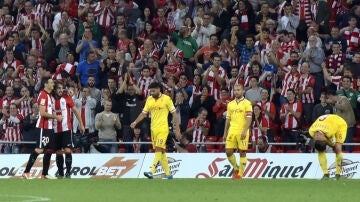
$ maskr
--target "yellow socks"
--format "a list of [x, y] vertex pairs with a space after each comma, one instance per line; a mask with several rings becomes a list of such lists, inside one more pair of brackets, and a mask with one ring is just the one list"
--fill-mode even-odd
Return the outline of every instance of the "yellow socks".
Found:
[[318, 152], [318, 158], [320, 165], [321, 168], [324, 174], [328, 174], [327, 164], [327, 160], [326, 153], [324, 152]]
[[232, 154], [232, 155], [227, 157], [228, 159], [228, 160], [232, 166], [233, 166], [234, 170], [239, 170], [239, 168], [236, 162], [236, 158], [234, 154]]
[[241, 157], [240, 155], [240, 163], [239, 172], [239, 176], [241, 176], [242, 177], [245, 170], [245, 168], [247, 161], [247, 157]]
[[343, 153], [339, 153], [337, 154], [336, 155], [336, 174], [341, 174], [341, 164], [343, 156]]
[[169, 168], [167, 156], [165, 152], [163, 154], [162, 152], [162, 157], [160, 161], [163, 169], [164, 169], [166, 177], [167, 176], [171, 175], [170, 174], [170, 168]]
[[155, 159], [154, 157], [153, 163], [151, 169], [151, 173], [154, 174], [156, 169], [156, 167], [159, 161], [161, 161], [162, 157], [162, 153], [160, 150], [159, 152], [155, 152]]

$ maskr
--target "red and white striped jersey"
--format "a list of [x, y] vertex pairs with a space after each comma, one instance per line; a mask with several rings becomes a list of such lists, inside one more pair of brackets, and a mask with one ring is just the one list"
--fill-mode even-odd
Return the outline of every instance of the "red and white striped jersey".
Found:
[[32, 38], [31, 41], [31, 48], [34, 48], [37, 49], [41, 54], [43, 50], [43, 43], [41, 39], [41, 38], [36, 39]]
[[[19, 25], [19, 23], [23, 23], [21, 24], [24, 25], [31, 23], [30, 22], [31, 19], [33, 22], [36, 22], [40, 17], [38, 13], [34, 12], [32, 12], [29, 14], [25, 12], [23, 13], [19, 13], [17, 17], [17, 22], [18, 24], [16, 25]], [[24, 29], [26, 28], [23, 26], [18, 26], [18, 28], [23, 30]]]
[[283, 84], [282, 87], [281, 95], [285, 97], [287, 97], [286, 93], [288, 89], [294, 89], [296, 91], [298, 88], [299, 87], [300, 73], [297, 72], [295, 73], [288, 72], [285, 76], [283, 81], [282, 84]]
[[13, 86], [13, 81], [14, 79], [12, 77], [8, 76], [4, 77], [3, 76], [1, 83], [6, 86]]
[[63, 118], [61, 122], [59, 122], [56, 120], [54, 120], [54, 132], [56, 133], [72, 130], [72, 123], [71, 110], [75, 105], [71, 97], [67, 95], [64, 94], [61, 98], [57, 99], [55, 97], [54, 101], [55, 99], [54, 107], [55, 105], [55, 114], [57, 115], [61, 115]]
[[[299, 127], [300, 121], [301, 120], [297, 120], [291, 113], [288, 113], [285, 117], [283, 124], [284, 129], [295, 129]], [[302, 104], [300, 101], [296, 101], [292, 103], [284, 103], [281, 107], [280, 113], [283, 114], [287, 113], [286, 112], [285, 107], [286, 106], [288, 105], [294, 112], [301, 112], [302, 114], [303, 109]]]
[[145, 49], [144, 48], [142, 45], [138, 50], [139, 53], [138, 54], [136, 58], [138, 60], [146, 58], [154, 57], [158, 59], [159, 59], [160, 55], [158, 50], [154, 49], [150, 51], [149, 52], [148, 54], [143, 56], [142, 54], [141, 56], [141, 52]]
[[258, 126], [257, 122], [254, 120], [252, 121], [251, 128], [251, 135], [250, 140], [253, 141], [257, 141], [260, 136], [263, 136], [267, 134], [263, 134], [263, 132], [261, 131], [259, 125], [260, 125], [260, 126], [264, 128], [268, 128], [269, 123], [268, 125], [267, 121], [263, 115], [262, 115], [259, 121], [259, 124]]
[[282, 42], [281, 45], [281, 50], [286, 53], [290, 53], [289, 54], [293, 51], [295, 51], [299, 50], [299, 44], [294, 38], [294, 40], [287, 42]]
[[[100, 14], [101, 10], [99, 6], [100, 2], [95, 2], [93, 1], [90, 5], [88, 10], [93, 12], [95, 17], [96, 17]], [[83, 9], [86, 5], [87, 3], [84, 1], [79, 1], [78, 9]], [[86, 16], [87, 12], [86, 12], [81, 16], [78, 17], [83, 21], [86, 21]]]
[[359, 28], [355, 27], [352, 31], [345, 31], [343, 35], [345, 36], [343, 37], [347, 40], [347, 44], [349, 48], [350, 46], [351, 51], [356, 51], [356, 50], [359, 45], [360, 39], [359, 41], [360, 35], [360, 33]]
[[128, 51], [128, 45], [133, 41], [129, 39], [124, 40], [120, 40], [120, 38], [117, 43], [117, 50], [120, 51], [124, 51], [126, 54]]
[[210, 122], [207, 120], [206, 120], [202, 123], [197, 123], [197, 119], [196, 118], [192, 118], [188, 121], [187, 128], [193, 127], [194, 125], [194, 129], [192, 133], [193, 139], [193, 143], [203, 143], [205, 140], [205, 135], [202, 130], [202, 127], [204, 127], [208, 129], [210, 129]]
[[10, 106], [10, 104], [13, 104], [18, 98], [13, 96], [13, 97], [9, 99], [8, 97], [4, 97], [1, 99], [0, 100], [0, 109], [2, 109], [6, 107]]
[[[341, 90], [342, 88], [342, 76], [340, 75], [336, 76], [331, 76], [331, 80], [330, 82], [335, 84], [337, 86], [337, 90]], [[353, 83], [352, 81], [350, 88], [354, 90], [357, 90], [357, 79], [353, 79]]]
[[144, 98], [147, 98], [150, 94], [149, 90], [148, 88], [150, 84], [153, 80], [153, 78], [151, 77], [147, 77], [141, 76], [138, 82], [138, 85], [139, 87], [142, 91]]
[[219, 51], [217, 52], [221, 53], [219, 54], [225, 57], [227, 62], [228, 62], [230, 67], [238, 67], [240, 64], [240, 59], [238, 55], [239, 55], [235, 47], [231, 46], [231, 50], [235, 53], [235, 57], [231, 57], [230, 53], [229, 52], [226, 48], [220, 47]]
[[175, 63], [171, 58], [169, 54], [166, 55], [167, 61], [168, 62], [167, 65], [164, 66], [164, 72], [165, 72], [170, 75], [173, 75], [180, 72], [183, 72], [183, 68], [182, 63], [184, 55], [183, 51], [179, 49], [176, 49], [175, 52], [172, 53], [179, 61]]
[[276, 19], [280, 20], [281, 17], [284, 16], [285, 12], [284, 11], [284, 7], [287, 1], [283, 1], [282, 3], [278, 5], [275, 9], [276, 14], [277, 12], [277, 16], [278, 18]]
[[24, 100], [20, 102], [18, 106], [19, 111], [22, 116], [25, 117], [29, 114], [31, 113], [31, 107], [32, 103], [31, 100]]
[[59, 66], [61, 67], [55, 70], [57, 71], [53, 74], [52, 79], [58, 80], [63, 82], [63, 79], [61, 75], [61, 72], [64, 71], [71, 75], [73, 75], [74, 74], [76, 70], [76, 65], [78, 64], [73, 64], [75, 65], [68, 63], [64, 63]]
[[115, 21], [114, 19], [116, 14], [108, 7], [105, 10], [104, 7], [104, 1], [100, 2], [101, 3], [97, 5], [96, 10], [101, 9], [99, 16], [97, 17], [97, 21], [101, 27], [108, 28], [109, 28], [113, 25]]
[[191, 96], [189, 100], [189, 105], [191, 106], [193, 102], [198, 95], [201, 95], [201, 86], [198, 86], [192, 85], [192, 92]]
[[[207, 82], [207, 86], [208, 84], [211, 89], [211, 90], [210, 94], [213, 95], [215, 100], [222, 98], [220, 96], [221, 93], [220, 92], [221, 86], [217, 81], [214, 75], [214, 72], [212, 71], [210, 71], [208, 75]], [[227, 77], [226, 71], [221, 67], [219, 67], [217, 71], [217, 73], [219, 76], [220, 77], [226, 79]]]
[[311, 5], [310, 0], [297, 0], [297, 6], [295, 12], [296, 15], [299, 16], [300, 20], [304, 20], [309, 27], [312, 20], [311, 12], [310, 7]]
[[251, 65], [250, 62], [249, 63], [241, 65], [239, 69], [239, 72], [243, 72], [244, 76], [244, 78], [247, 78], [248, 77], [250, 73], [249, 70]]
[[[265, 110], [275, 115], [276, 115], [276, 108], [274, 103], [270, 101], [265, 101], [267, 102], [258, 102], [257, 105], [261, 106], [262, 111], [266, 111]], [[271, 120], [269, 116], [265, 113], [264, 112], [263, 116], [266, 120], [268, 124], [266, 127], [269, 128], [273, 128], [274, 126], [273, 120]]]
[[13, 24], [9, 25], [4, 25], [0, 26], [0, 36], [2, 36], [7, 35], [5, 34], [12, 32], [10, 31], [15, 31], [15, 27], [16, 28]]
[[332, 54], [327, 57], [326, 62], [326, 66], [328, 69], [332, 69], [336, 72], [340, 67], [340, 66], [344, 64], [346, 59], [346, 55], [341, 53], [339, 54]]
[[22, 141], [22, 123], [24, 118], [23, 117], [21, 114], [17, 114], [17, 116], [9, 116], [11, 117], [5, 120], [4, 129], [4, 141]]
[[49, 3], [44, 3], [43, 5], [39, 4], [35, 5], [35, 10], [39, 17], [41, 23], [44, 28], [45, 29], [52, 28], [52, 19], [47, 16], [47, 14], [52, 12], [53, 5]]
[[314, 97], [314, 88], [313, 90], [315, 83], [315, 78], [310, 74], [306, 75], [308, 76], [302, 75], [301, 75], [299, 83], [299, 89], [303, 90], [304, 91], [307, 87], [311, 87], [312, 89], [310, 93], [305, 93], [301, 95], [302, 104], [303, 103], [314, 103], [315, 98]]
[[11, 66], [15, 68], [15, 69], [20, 65], [22, 65], [22, 62], [21, 61], [14, 58], [12, 62], [4, 61], [0, 63], [0, 67], [2, 67], [4, 71], [8, 68], [7, 67]]
[[[45, 90], [42, 90], [39, 95], [37, 101], [39, 108], [42, 106], [45, 107], [45, 112], [49, 114], [53, 114], [54, 110], [54, 101], [52, 95], [47, 93]], [[48, 129], [52, 129], [54, 128], [53, 119], [50, 119], [39, 116], [36, 125], [37, 128]]]

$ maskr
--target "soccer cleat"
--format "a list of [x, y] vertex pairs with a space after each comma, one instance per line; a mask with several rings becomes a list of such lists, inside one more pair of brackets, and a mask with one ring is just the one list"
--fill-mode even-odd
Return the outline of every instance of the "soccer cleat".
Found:
[[153, 179], [153, 174], [150, 172], [144, 172], [144, 176], [145, 176], [149, 179]]
[[329, 180], [330, 178], [329, 179], [329, 174], [324, 174], [321, 180]]
[[23, 176], [23, 178], [28, 180], [33, 179], [30, 174], [31, 173], [23, 173], [22, 178]]
[[234, 170], [232, 178], [234, 180], [239, 180], [243, 178], [240, 176], [239, 175], [239, 170]]
[[65, 178], [67, 179], [71, 179], [71, 174], [67, 172], [66, 174], [65, 172]]
[[162, 179], [173, 179], [173, 176], [171, 175], [167, 175], [169, 176], [165, 175]]
[[52, 179], [56, 179], [58, 178], [50, 175], [43, 175], [42, 174], [41, 179], [49, 179], [54, 180]]
[[340, 180], [341, 179], [341, 175], [340, 174], [336, 174], [335, 176], [335, 180]]
[[65, 176], [57, 173], [55, 176], [57, 179], [63, 179], [64, 177]]

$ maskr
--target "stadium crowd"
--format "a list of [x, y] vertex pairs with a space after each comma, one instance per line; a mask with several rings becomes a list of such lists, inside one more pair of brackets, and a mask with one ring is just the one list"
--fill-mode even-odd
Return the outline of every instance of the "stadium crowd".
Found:
[[[223, 142], [223, 136], [227, 103], [233, 99], [233, 86], [241, 83], [245, 88], [245, 97], [253, 104], [253, 120], [251, 126], [251, 150], [258, 152], [301, 152], [297, 147], [271, 146], [267, 142], [283, 142], [294, 143], [298, 141], [298, 131], [306, 129], [321, 115], [334, 113], [345, 119], [348, 126], [346, 143], [360, 142], [360, 78], [360, 0], [354, 0], [139, 0], [5, 0], [0, 2], [0, 78], [1, 141], [34, 141], [35, 125], [39, 112], [36, 99], [41, 89], [41, 79], [48, 77], [63, 82], [67, 93], [72, 98], [85, 126], [85, 135], [79, 134], [79, 120], [72, 118], [75, 149], [79, 152], [151, 152], [152, 148], [145, 144], [102, 145], [97, 142], [150, 142], [150, 117], [146, 118], [132, 130], [129, 126], [141, 112], [144, 102], [149, 95], [148, 86], [154, 81], [161, 82], [164, 92], [173, 99], [179, 120], [182, 136], [177, 142], [174, 135], [169, 135], [168, 150], [182, 152], [224, 152], [224, 145], [208, 145], [203, 142]], [[28, 153], [36, 146], [11, 143], [2, 143], [1, 153]], [[117, 116], [103, 121], [109, 124], [98, 125], [104, 115], [111, 112]], [[360, 146], [346, 146], [344, 151], [351, 152], [360, 151]]]

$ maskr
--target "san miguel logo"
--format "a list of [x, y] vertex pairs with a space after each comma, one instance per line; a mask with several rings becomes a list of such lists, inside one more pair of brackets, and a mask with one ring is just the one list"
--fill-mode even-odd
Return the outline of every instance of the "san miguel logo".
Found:
[[[348, 179], [353, 178], [353, 177], [356, 173], [360, 172], [360, 165], [359, 167], [360, 162], [358, 161], [354, 162], [348, 159], [342, 159], [341, 166], [341, 176], [342, 178], [346, 178]], [[332, 163], [328, 169], [330, 178], [331, 178], [335, 177], [336, 171], [336, 162]]]
[[[169, 166], [171, 174], [171, 175], [175, 175], [179, 170], [180, 169], [182, 160], [177, 160], [173, 158], [169, 157], [168, 158]], [[165, 172], [160, 163], [159, 161], [156, 167], [155, 173], [153, 174], [154, 178], [163, 178], [165, 176]]]
[[[108, 161], [101, 166], [95, 166], [91, 167], [87, 166], [81, 167], [75, 167], [77, 166], [71, 168], [71, 176], [75, 178], [78, 176], [91, 176], [91, 178], [120, 178], [136, 166], [137, 159], [132, 159], [124, 160], [124, 157], [114, 157]], [[0, 168], [0, 176], [10, 176], [13, 178], [20, 178], [24, 171], [27, 163], [26, 162], [19, 168], [11, 167], [13, 168], [6, 167]], [[33, 178], [40, 178], [41, 176], [43, 167], [42, 158], [38, 158], [31, 170], [30, 173]], [[49, 171], [53, 168], [57, 170], [56, 163], [55, 161], [51, 161]]]
[[[291, 166], [275, 165], [271, 160], [269, 163], [267, 159], [254, 158], [256, 159], [248, 159], [248, 161], [244, 173], [244, 178], [260, 178], [258, 177], [265, 178], [304, 178], [304, 177], [308, 171], [312, 164], [312, 162], [308, 162], [306, 166]], [[195, 176], [197, 178], [203, 178], [226, 177], [231, 177], [234, 171], [231, 165], [228, 164], [228, 163], [221, 167], [219, 167], [219, 163], [223, 165], [224, 161], [228, 160], [225, 158], [216, 158], [208, 167], [209, 173], [200, 173]]]

